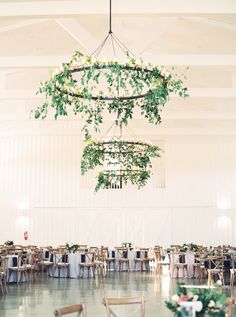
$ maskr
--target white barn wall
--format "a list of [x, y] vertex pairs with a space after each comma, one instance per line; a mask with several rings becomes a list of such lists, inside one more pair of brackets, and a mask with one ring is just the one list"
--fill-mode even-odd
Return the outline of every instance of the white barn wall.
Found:
[[63, 244], [67, 241], [83, 243], [92, 245], [101, 244], [113, 246], [125, 241], [132, 242], [136, 245], [149, 245], [160, 244], [167, 245], [189, 241], [205, 244], [219, 244], [223, 243], [236, 244], [236, 237], [235, 233], [236, 223], [234, 212], [236, 207], [234, 193], [236, 186], [236, 139], [232, 136], [174, 136], [165, 137], [165, 167], [166, 189], [156, 189], [151, 180], [147, 187], [141, 190], [105, 190], [94, 195], [92, 188], [87, 188], [86, 184], [94, 183], [93, 174], [83, 180], [80, 171], [81, 140], [79, 136], [41, 136], [21, 136], [9, 137], [0, 139], [0, 200], [1, 236], [0, 243], [10, 239], [18, 243], [23, 243], [23, 231], [29, 229], [29, 244], [52, 245]]

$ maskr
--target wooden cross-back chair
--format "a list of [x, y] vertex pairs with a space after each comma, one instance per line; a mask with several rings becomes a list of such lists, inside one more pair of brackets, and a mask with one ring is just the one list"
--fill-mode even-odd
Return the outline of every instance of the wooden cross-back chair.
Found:
[[137, 264], [139, 264], [140, 271], [150, 271], [150, 262], [153, 259], [148, 257], [149, 248], [137, 248], [136, 252], [136, 256], [134, 260], [134, 270], [135, 272], [137, 268]]
[[184, 252], [181, 252], [177, 253], [172, 253], [170, 254], [171, 264], [171, 270], [172, 268], [171, 276], [173, 277], [176, 272], [176, 277], [179, 278], [179, 273], [183, 273], [182, 274], [183, 279], [185, 276], [187, 279], [188, 275], [188, 265], [186, 262], [185, 254]]
[[82, 254], [84, 257], [84, 262], [79, 263], [79, 272], [78, 276], [79, 278], [83, 278], [84, 276], [84, 272], [86, 268], [87, 270], [88, 277], [90, 276], [95, 277], [95, 266], [94, 257], [94, 253], [90, 252], [85, 252], [87, 253]]
[[214, 276], [218, 276], [222, 283], [223, 286], [224, 284], [224, 256], [209, 256], [208, 259], [208, 270], [207, 268], [208, 276], [208, 284], [210, 285], [214, 283]]
[[62, 316], [74, 313], [77, 313], [77, 317], [78, 316], [86, 317], [85, 305], [83, 304], [76, 304], [74, 305], [68, 306], [61, 308], [55, 310], [54, 312], [54, 316], [57, 317], [62, 317]]
[[23, 277], [24, 277], [26, 281], [28, 281], [27, 262], [27, 255], [23, 254], [19, 254], [19, 255], [14, 256], [12, 260], [13, 261], [12, 266], [11, 266], [8, 268], [9, 272], [8, 281], [9, 283], [11, 276], [11, 274], [14, 273], [16, 274], [16, 279], [17, 285], [20, 281], [22, 276]]
[[43, 249], [41, 252], [38, 256], [39, 256], [39, 260], [38, 263], [41, 268], [41, 269], [42, 274], [45, 270], [47, 274], [49, 277], [49, 270], [53, 267], [54, 263], [54, 256], [52, 250], [53, 249], [47, 249], [44, 251]]
[[6, 294], [7, 292], [7, 268], [8, 258], [5, 256], [0, 256], [0, 286], [2, 294]]
[[111, 308], [111, 306], [124, 305], [140, 305], [140, 309], [141, 317], [144, 317], [145, 315], [145, 300], [143, 296], [141, 297], [136, 297], [132, 298], [128, 297], [120, 298], [104, 298], [102, 301], [103, 305], [106, 307], [107, 315], [109, 317], [117, 317], [117, 316]]
[[64, 271], [64, 276], [65, 278], [69, 277], [69, 269], [70, 265], [68, 261], [68, 254], [66, 253], [56, 253], [54, 254], [55, 258], [55, 262], [53, 274], [54, 278], [56, 275], [56, 269], [58, 272], [58, 277], [60, 277], [61, 269], [65, 270]]
[[236, 256], [232, 255], [234, 256], [231, 256], [232, 267], [230, 269], [230, 287], [232, 288], [234, 284], [234, 281], [236, 273]]
[[128, 255], [129, 249], [125, 247], [117, 247], [114, 249], [116, 249], [118, 257], [117, 261], [118, 265], [117, 264], [118, 271], [120, 271], [124, 269], [124, 265], [127, 267], [125, 267], [128, 272], [130, 272], [130, 265]]
[[156, 269], [156, 272], [161, 275], [163, 267], [167, 267], [170, 275], [170, 257], [168, 261], [165, 261], [165, 255], [164, 251], [162, 247], [158, 248], [160, 249], [154, 249], [154, 257]]
[[96, 271], [98, 275], [99, 274], [103, 277], [107, 276], [106, 275], [107, 269], [107, 265], [106, 260], [108, 256], [108, 248], [102, 246], [98, 251], [97, 255], [95, 255], [94, 266], [95, 264], [95, 273]]

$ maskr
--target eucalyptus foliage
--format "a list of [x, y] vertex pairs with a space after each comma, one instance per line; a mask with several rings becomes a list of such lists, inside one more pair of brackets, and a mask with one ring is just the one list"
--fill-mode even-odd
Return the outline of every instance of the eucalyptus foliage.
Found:
[[81, 113], [85, 122], [83, 129], [86, 137], [89, 138], [91, 124], [96, 132], [103, 121], [103, 115], [106, 110], [109, 113], [114, 114], [121, 125], [126, 125], [133, 115], [134, 107], [139, 107], [142, 115], [151, 123], [156, 124], [161, 122], [160, 114], [163, 106], [168, 100], [171, 94], [177, 94], [181, 97], [187, 96], [187, 89], [183, 86], [183, 82], [174, 75], [166, 72], [164, 68], [150, 64], [146, 64], [141, 60], [137, 60], [131, 57], [127, 53], [127, 61], [123, 63], [119, 63], [116, 61], [100, 61], [85, 55], [77, 51], [69, 62], [65, 63], [53, 73], [50, 79], [42, 83], [37, 93], [46, 95], [46, 101], [33, 111], [35, 118], [46, 118], [49, 112], [49, 108], [53, 109], [55, 120], [60, 116], [67, 116], [71, 109], [75, 115]]
[[11, 240], [7, 240], [4, 244], [6, 246], [13, 246], [14, 244], [15, 243]]
[[122, 180], [122, 184], [126, 184], [130, 182], [138, 187], [138, 190], [146, 184], [151, 175], [151, 159], [154, 158], [160, 157], [161, 149], [157, 146], [146, 142], [140, 141], [134, 142], [126, 141], [120, 138], [115, 138], [111, 140], [102, 142], [90, 139], [86, 141], [86, 144], [83, 151], [81, 163], [81, 172], [83, 176], [88, 170], [92, 170], [98, 167], [102, 168], [97, 177], [97, 184], [95, 190], [96, 191], [102, 188], [108, 188], [112, 184], [118, 183]]
[[78, 250], [79, 246], [78, 244], [72, 244], [66, 243], [66, 249], [67, 249], [69, 253], [74, 253]]

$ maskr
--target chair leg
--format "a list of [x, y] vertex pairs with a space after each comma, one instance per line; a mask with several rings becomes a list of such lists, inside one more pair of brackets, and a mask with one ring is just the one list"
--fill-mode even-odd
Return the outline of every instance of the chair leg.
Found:
[[21, 277], [21, 271], [18, 272], [17, 270], [17, 284], [19, 284]]
[[11, 269], [8, 276], [8, 284], [10, 282], [10, 278], [12, 273]]
[[234, 282], [234, 271], [233, 273], [230, 269], [230, 286], [232, 289]]

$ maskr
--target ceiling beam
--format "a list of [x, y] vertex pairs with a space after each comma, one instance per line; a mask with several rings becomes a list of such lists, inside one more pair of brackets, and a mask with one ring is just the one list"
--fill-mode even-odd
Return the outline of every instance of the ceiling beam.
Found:
[[3, 33], [16, 30], [17, 29], [25, 27], [30, 26], [37, 24], [42, 23], [48, 20], [46, 19], [29, 19], [27, 20], [19, 21], [19, 22], [0, 27], [0, 33]]
[[[189, 93], [190, 97], [205, 97], [224, 98], [236, 98], [236, 89], [234, 88], [189, 88]], [[4, 90], [0, 92], [0, 100], [3, 99], [10, 99], [8, 100], [15, 99], [43, 99], [41, 95], [36, 95], [36, 90], [12, 90], [8, 89], [10, 90]], [[175, 99], [175, 96], [171, 97]]]
[[[219, 0], [169, 0], [147, 0], [143, 1], [131, 0], [120, 0], [118, 1], [113, 1], [113, 9], [112, 7], [113, 14], [150, 14], [173, 15], [192, 15], [215, 14], [236, 14], [236, 0], [230, 0], [225, 1]], [[108, 0], [83, 0], [77, 1], [65, 0], [63, 1], [35, 1], [19, 2], [15, 1], [11, 2], [9, 1], [0, 3], [0, 17], [51, 17], [53, 18], [73, 16], [87, 14], [108, 14]]]
[[89, 53], [93, 51], [98, 47], [100, 43], [78, 22], [74, 19], [66, 18], [68, 19], [56, 19], [56, 23], [61, 27], [73, 38]]
[[[135, 50], [134, 48], [132, 49], [137, 55], [138, 56], [144, 52], [154, 41], [156, 41], [165, 33], [178, 21], [178, 18], [168, 17], [164, 17], [166, 18], [159, 18], [156, 23], [158, 23], [156, 25], [155, 32], [149, 32], [143, 36], [142, 40], [140, 41], [136, 41], [135, 46]], [[139, 49], [136, 47], [139, 46]]]
[[144, 53], [142, 56], [144, 60], [150, 61], [150, 62], [168, 66], [169, 65], [184, 66], [188, 65], [189, 66], [231, 66], [236, 65], [236, 55], [230, 54], [221, 55], [219, 54], [156, 54]]
[[222, 22], [223, 21], [218, 21], [216, 17], [216, 19], [212, 18], [200, 17], [187, 17], [183, 18], [186, 20], [193, 21], [199, 23], [203, 23], [203, 24], [219, 28], [222, 28], [228, 30], [236, 31], [236, 25], [231, 23], [227, 23], [226, 21]]
[[[162, 65], [170, 66], [174, 65], [179, 66], [234, 66], [236, 65], [236, 55], [230, 54], [221, 55], [215, 54], [217, 55], [206, 54], [202, 55], [198, 54], [155, 54], [145, 53], [141, 55], [144, 60], [149, 61], [155, 64]], [[49, 67], [56, 67], [60, 66], [64, 62], [69, 61], [72, 56], [72, 55], [52, 56], [0, 56], [0, 68], [20, 68]]]

